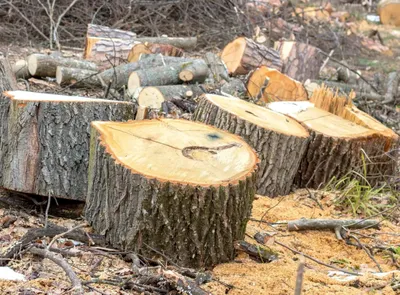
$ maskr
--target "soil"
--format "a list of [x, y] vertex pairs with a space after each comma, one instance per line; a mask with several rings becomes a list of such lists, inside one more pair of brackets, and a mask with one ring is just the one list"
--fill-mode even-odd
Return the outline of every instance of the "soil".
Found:
[[[295, 194], [273, 199], [260, 196], [254, 203], [252, 219], [264, 221], [250, 221], [247, 228], [247, 241], [253, 244], [257, 244], [252, 237], [255, 232], [262, 230], [269, 232], [271, 236], [267, 243], [269, 248], [278, 253], [278, 259], [270, 263], [257, 263], [246, 254], [240, 252], [233, 262], [216, 266], [212, 272], [216, 281], [203, 285], [204, 289], [215, 295], [274, 294], [294, 294], [297, 271], [299, 264], [304, 258], [275, 243], [277, 241], [326, 263], [349, 271], [362, 272], [363, 276], [355, 277], [347, 282], [342, 282], [335, 278], [329, 277], [329, 273], [335, 271], [305, 258], [305, 271], [303, 285], [303, 294], [396, 294], [390, 286], [391, 282], [400, 280], [400, 271], [396, 270], [399, 266], [400, 260], [398, 256], [396, 266], [386, 252], [376, 252], [374, 257], [387, 275], [381, 278], [376, 277], [373, 273], [378, 272], [376, 265], [363, 250], [337, 239], [333, 231], [317, 231], [287, 232], [285, 221], [303, 218], [352, 218], [352, 216], [340, 211], [333, 203], [335, 195], [317, 191], [312, 192], [323, 209], [311, 198], [306, 190], [299, 190]], [[28, 281], [22, 282], [0, 281], [0, 294], [65, 294], [70, 287], [70, 283], [63, 270], [47, 259], [43, 260], [26, 252], [20, 260], [12, 260], [8, 266], [16, 271], [25, 275]], [[133, 275], [131, 265], [120, 257], [105, 249], [89, 249], [83, 245], [77, 245], [71, 248], [82, 256], [67, 259], [82, 280], [89, 280], [93, 278], [105, 279], [126, 278]], [[0, 209], [0, 224], [8, 216], [16, 216], [17, 220], [8, 228], [3, 228], [0, 232], [0, 249], [2, 253], [30, 228], [40, 227], [41, 221], [37, 215], [9, 209]], [[380, 229], [372, 229], [357, 231], [366, 237], [358, 236], [361, 242], [367, 245], [400, 245], [400, 227], [389, 221], [383, 220]], [[101, 284], [90, 285], [105, 294], [137, 294], [132, 291], [121, 291], [118, 287]], [[82, 223], [83, 221], [51, 217], [48, 221], [70, 228]], [[56, 243], [56, 247], [63, 249], [71, 246], [71, 241], [62, 239]], [[42, 239], [41, 244], [49, 243], [50, 239]], [[89, 290], [84, 294], [100, 294]], [[346, 274], [342, 278], [351, 278]], [[226, 286], [232, 284], [232, 289]]]

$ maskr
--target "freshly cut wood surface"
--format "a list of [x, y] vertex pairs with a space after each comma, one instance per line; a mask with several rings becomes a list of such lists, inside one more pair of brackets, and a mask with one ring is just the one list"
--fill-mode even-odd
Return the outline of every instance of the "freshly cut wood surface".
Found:
[[309, 134], [306, 129], [294, 120], [286, 116], [233, 97], [226, 97], [206, 94], [201, 99], [193, 116], [194, 120], [206, 123], [241, 136], [246, 142], [256, 150], [260, 159], [257, 181], [257, 191], [259, 194], [273, 197], [286, 194], [290, 191], [292, 184], [309, 141]]
[[28, 62], [25, 60], [18, 60], [13, 66], [12, 68], [16, 78], [27, 79], [31, 77], [31, 74], [29, 73], [28, 66]]
[[[136, 108], [133, 103], [80, 97], [75, 97], [19, 91], [5, 92], [1, 105], [1, 112], [6, 114], [2, 117], [6, 124], [1, 124], [2, 134], [8, 134], [0, 138], [0, 145], [4, 147], [2, 159], [2, 170], [3, 178], [0, 186], [10, 190], [39, 195], [78, 200], [85, 200], [87, 188], [87, 174], [90, 134], [90, 122], [94, 120], [109, 120], [122, 121], [134, 118]], [[9, 132], [5, 132], [4, 128], [8, 128]]]
[[383, 0], [379, 2], [378, 7], [378, 11], [382, 24], [389, 25], [393, 25], [399, 27], [400, 27], [400, 1], [398, 0]]
[[89, 188], [85, 217], [98, 233], [104, 233], [108, 242], [117, 248], [141, 253], [146, 256], [154, 254], [152, 248], [162, 252], [180, 265], [194, 267], [210, 266], [232, 259], [234, 255], [233, 242], [244, 236], [244, 229], [251, 210], [251, 206], [255, 191], [255, 172], [258, 161], [256, 154], [241, 138], [210, 126], [185, 120], [160, 119], [136, 121], [127, 123], [107, 122], [92, 122], [91, 150], [89, 174]]
[[189, 62], [183, 65], [183, 67], [180, 72], [179, 75], [180, 80], [185, 81], [183, 82], [198, 83], [203, 83], [208, 76], [209, 74], [209, 70], [207, 65], [205, 61], [201, 59], [197, 59], [192, 62]]
[[241, 37], [236, 39], [227, 45], [226, 45], [221, 54], [221, 58], [226, 65], [230, 74], [237, 75], [241, 75], [246, 74], [255, 69], [263, 65], [282, 71], [282, 63], [278, 51], [275, 50], [256, 43], [250, 39]]
[[133, 62], [138, 61], [143, 54], [160, 54], [164, 56], [167, 56], [182, 57], [184, 53], [185, 52], [181, 49], [176, 47], [169, 44], [162, 44], [144, 43], [140, 43], [133, 46], [128, 56], [128, 62]]
[[385, 142], [381, 140], [379, 133], [375, 131], [356, 124], [326, 111], [315, 107], [309, 102], [274, 102], [267, 105], [270, 109], [284, 113], [295, 119], [307, 128], [311, 136], [311, 140], [305, 155], [302, 160], [298, 174], [296, 178], [295, 183], [301, 187], [318, 188], [330, 181], [333, 176], [340, 178], [352, 170], [359, 168], [362, 163], [362, 153], [365, 153], [369, 158], [379, 154], [384, 150]]
[[304, 87], [300, 82], [296, 81], [274, 69], [271, 69], [265, 66], [261, 66], [252, 73], [248, 80], [247, 89], [250, 96], [258, 101], [261, 100], [265, 102], [280, 101], [299, 101], [308, 99], [307, 93]]
[[84, 69], [93, 71], [97, 71], [98, 69], [96, 64], [83, 60], [78, 60], [71, 58], [66, 58], [49, 55], [39, 54], [33, 54], [28, 57], [27, 63], [28, 61], [28, 68], [29, 72], [32, 76], [39, 77], [56, 77], [56, 72], [57, 66], [62, 66], [67, 67]]
[[315, 47], [308, 44], [298, 42], [290, 41], [279, 41], [274, 45], [280, 53], [280, 56], [284, 65], [283, 64], [282, 72], [292, 78], [300, 82], [304, 82], [308, 79], [318, 79], [319, 75], [320, 69], [326, 57], [321, 53], [319, 49]]

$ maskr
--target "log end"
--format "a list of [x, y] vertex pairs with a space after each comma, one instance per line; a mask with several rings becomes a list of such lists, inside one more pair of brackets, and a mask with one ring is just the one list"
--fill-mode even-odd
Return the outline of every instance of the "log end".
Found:
[[222, 60], [225, 64], [228, 70], [229, 75], [234, 73], [239, 74], [238, 69], [240, 68], [242, 57], [244, 53], [246, 46], [246, 40], [244, 37], [240, 37], [231, 42], [227, 45], [224, 48], [221, 54], [221, 58]]
[[30, 55], [27, 60], [28, 65], [28, 69], [29, 73], [33, 76], [35, 76], [38, 66], [38, 59], [36, 55], [34, 54], [32, 55]]
[[223, 186], [235, 183], [246, 178], [256, 170], [258, 159], [256, 154], [246, 142], [237, 136], [204, 124], [185, 120], [178, 120], [162, 119], [160, 120], [151, 120], [133, 121], [125, 123], [115, 122], [92, 122], [92, 126], [100, 135], [100, 143], [106, 147], [106, 151], [120, 164], [129, 169], [135, 174], [139, 174], [148, 179], [156, 179], [162, 182], [208, 186], [214, 185]]
[[129, 77], [128, 84], [128, 90], [130, 94], [134, 94], [141, 86], [140, 79], [139, 75], [135, 72], [132, 72]]
[[179, 74], [179, 77], [181, 81], [188, 82], [193, 80], [194, 76], [194, 74], [190, 71], [186, 70], [182, 70]]
[[164, 95], [155, 87], [144, 87], [140, 92], [137, 97], [138, 104], [143, 107], [146, 107], [152, 109], [161, 109], [162, 104], [165, 100]]

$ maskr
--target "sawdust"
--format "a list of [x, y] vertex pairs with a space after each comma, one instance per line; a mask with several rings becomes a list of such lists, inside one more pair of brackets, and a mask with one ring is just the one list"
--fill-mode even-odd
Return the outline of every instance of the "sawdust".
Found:
[[[293, 294], [295, 285], [300, 256], [272, 242], [270, 248], [279, 253], [279, 259], [267, 264], [255, 263], [243, 254], [235, 262], [219, 265], [213, 270], [218, 279], [235, 287], [227, 293], [231, 295], [258, 294]], [[288, 232], [283, 225], [270, 226], [256, 221], [250, 221], [247, 230], [250, 236], [257, 228], [269, 232], [278, 232], [273, 239], [326, 263], [351, 271], [374, 272], [378, 271], [375, 264], [364, 251], [337, 239], [334, 233], [329, 231], [316, 231]], [[336, 210], [332, 203], [332, 196], [328, 195], [320, 200], [323, 210], [319, 208], [315, 201], [309, 198], [307, 192], [284, 197], [280, 199], [272, 199], [261, 197], [254, 202], [252, 218], [272, 222], [282, 222], [302, 218], [352, 218]], [[348, 282], [341, 282], [333, 278], [328, 277], [328, 271], [334, 271], [307, 259], [303, 284], [303, 294], [384, 294], [395, 294], [389, 284], [393, 277], [400, 279], [400, 273], [396, 272], [383, 278], [377, 278], [370, 274], [362, 276], [355, 280]], [[375, 257], [385, 273], [396, 269], [389, 258], [378, 252]], [[206, 289], [214, 294], [226, 294], [227, 288], [220, 284], [214, 282], [207, 284]], [[400, 244], [400, 237], [391, 235], [379, 235], [379, 238], [390, 244]], [[399, 233], [400, 229], [384, 221], [380, 232]], [[365, 234], [372, 234], [378, 230], [364, 230]], [[247, 237], [247, 242], [256, 243], [254, 239]]]

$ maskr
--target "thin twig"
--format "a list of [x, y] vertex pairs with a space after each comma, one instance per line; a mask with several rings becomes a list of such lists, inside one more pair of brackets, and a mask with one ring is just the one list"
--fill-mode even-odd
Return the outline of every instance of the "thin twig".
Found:
[[53, 244], [54, 244], [56, 240], [60, 238], [69, 233], [70, 233], [75, 230], [86, 226], [86, 224], [81, 224], [77, 226], [72, 228], [67, 231], [62, 233], [55, 236], [54, 237], [51, 241], [47, 247], [48, 250]]

